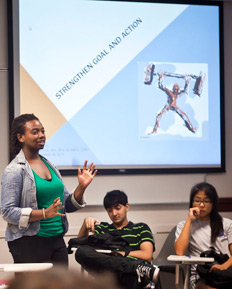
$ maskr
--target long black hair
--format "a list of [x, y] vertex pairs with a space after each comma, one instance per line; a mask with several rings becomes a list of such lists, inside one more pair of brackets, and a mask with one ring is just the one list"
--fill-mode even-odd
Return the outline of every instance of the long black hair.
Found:
[[11, 152], [14, 156], [18, 154], [22, 147], [22, 143], [18, 141], [18, 134], [23, 135], [25, 132], [25, 126], [26, 122], [34, 120], [40, 120], [33, 114], [23, 114], [17, 117], [13, 120], [10, 135], [10, 150]]
[[215, 242], [217, 237], [223, 232], [223, 224], [221, 215], [218, 212], [218, 195], [216, 190], [214, 186], [208, 183], [204, 182], [200, 183], [199, 183], [192, 187], [190, 194], [190, 201], [189, 208], [193, 208], [193, 199], [195, 196], [199, 191], [203, 191], [210, 200], [211, 200], [212, 204], [212, 210], [210, 214], [210, 218], [211, 236], [211, 242], [213, 243]]

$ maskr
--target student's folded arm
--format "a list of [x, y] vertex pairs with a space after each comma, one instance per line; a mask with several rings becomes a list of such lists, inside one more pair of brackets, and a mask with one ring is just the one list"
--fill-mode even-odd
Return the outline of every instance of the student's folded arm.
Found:
[[222, 264], [215, 264], [210, 268], [209, 272], [211, 272], [219, 270], [226, 270], [231, 267], [232, 267], [232, 255], [227, 261]]
[[227, 261], [222, 264], [216, 264], [211, 267], [209, 272], [215, 271], [218, 270], [226, 270], [231, 267], [232, 267], [232, 243], [230, 244], [229, 245], [230, 257]]
[[128, 254], [130, 256], [142, 259], [148, 262], [150, 262], [152, 261], [153, 251], [153, 246], [152, 242], [148, 241], [144, 241], [146, 242], [141, 243], [140, 248], [140, 250], [132, 251]]
[[176, 241], [174, 245], [174, 248], [177, 255], [184, 255], [188, 248], [189, 243], [190, 229], [191, 223], [191, 219], [188, 218], [186, 221], [183, 229], [179, 236], [179, 237]]

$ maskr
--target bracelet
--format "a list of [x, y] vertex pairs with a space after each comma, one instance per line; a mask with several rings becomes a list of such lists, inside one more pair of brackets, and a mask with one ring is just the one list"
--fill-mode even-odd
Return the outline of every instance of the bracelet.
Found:
[[43, 219], [46, 219], [45, 209], [43, 208], [42, 207]]

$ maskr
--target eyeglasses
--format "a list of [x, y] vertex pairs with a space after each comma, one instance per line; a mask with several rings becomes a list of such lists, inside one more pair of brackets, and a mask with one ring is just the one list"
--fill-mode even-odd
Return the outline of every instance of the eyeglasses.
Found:
[[212, 203], [212, 201], [208, 200], [202, 200], [196, 199], [192, 201], [194, 202], [192, 203], [198, 204], [196, 205], [200, 205], [202, 202], [204, 205], [208, 205]]

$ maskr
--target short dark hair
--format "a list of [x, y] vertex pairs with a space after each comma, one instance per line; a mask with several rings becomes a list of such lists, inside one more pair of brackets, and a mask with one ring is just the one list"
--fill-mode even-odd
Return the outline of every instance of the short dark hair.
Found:
[[14, 156], [18, 154], [22, 147], [22, 145], [19, 141], [17, 136], [18, 134], [23, 135], [25, 132], [25, 126], [26, 122], [34, 120], [40, 120], [33, 114], [22, 114], [14, 119], [12, 123], [10, 135], [10, 149], [12, 153]]
[[109, 192], [108, 191], [104, 198], [103, 202], [105, 210], [106, 209], [112, 208], [111, 207], [116, 205], [121, 204], [124, 206], [128, 203], [128, 198], [126, 194], [122, 191], [118, 190], [113, 190]]

